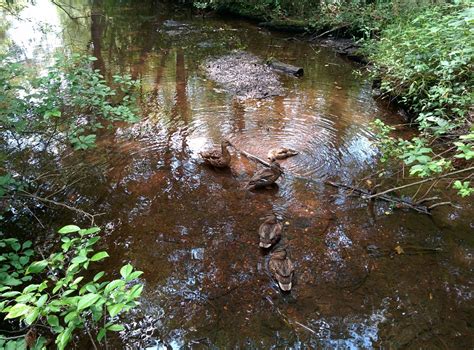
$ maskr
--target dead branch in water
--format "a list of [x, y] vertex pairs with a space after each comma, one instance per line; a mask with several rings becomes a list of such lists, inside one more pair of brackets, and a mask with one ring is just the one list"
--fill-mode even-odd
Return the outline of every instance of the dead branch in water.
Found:
[[[376, 198], [382, 200], [389, 202], [396, 203], [419, 212], [427, 215], [431, 215], [428, 207], [421, 205], [399, 198], [386, 195], [381, 195]], [[365, 199], [370, 199], [373, 194], [367, 190], [348, 185], [337, 183], [330, 181], [326, 181], [326, 184], [333, 186], [333, 187], [342, 188], [346, 190], [350, 190], [359, 195]]]
[[267, 167], [270, 167], [270, 163], [269, 163], [258, 157], [243, 150], [240, 150], [236, 148], [240, 153], [241, 154], [250, 159], [258, 162]]
[[428, 178], [408, 184], [392, 188], [379, 193], [372, 194], [366, 199], [371, 199], [377, 197], [379, 197], [392, 192], [402, 189], [421, 184], [428, 182], [437, 180], [445, 178], [458, 174], [469, 171], [474, 171], [474, 167], [469, 167], [469, 168], [457, 170], [440, 176]]
[[78, 213], [88, 218], [91, 222], [91, 226], [95, 225], [94, 224], [95, 217], [106, 214], [104, 213], [91, 214], [78, 208], [68, 205], [64, 203], [55, 201], [50, 199], [38, 196], [24, 191], [20, 191], [19, 194], [21, 196], [33, 199], [42, 202], [59, 206]]

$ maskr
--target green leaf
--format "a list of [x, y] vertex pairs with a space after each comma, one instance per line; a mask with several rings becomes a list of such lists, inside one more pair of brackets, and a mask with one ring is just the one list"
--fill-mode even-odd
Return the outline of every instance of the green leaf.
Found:
[[105, 337], [106, 333], [106, 329], [105, 328], [101, 328], [99, 332], [98, 331], [97, 339], [99, 342], [103, 340], [102, 339]]
[[102, 271], [98, 273], [94, 276], [93, 281], [96, 282], [102, 277], [103, 277], [105, 273], [106, 272]]
[[42, 308], [48, 299], [48, 296], [49, 295], [45, 294], [41, 296], [38, 300], [36, 305], [41, 308], [41, 306]]
[[71, 262], [77, 264], [84, 263], [82, 262], [88, 261], [88, 258], [85, 256], [78, 256], [74, 258], [73, 258]]
[[32, 242], [28, 240], [29, 241], [25, 241], [22, 246], [22, 249], [26, 249], [31, 247], [32, 246]]
[[110, 256], [109, 255], [107, 252], [103, 251], [101, 252], [99, 252], [93, 255], [90, 260], [93, 261], [99, 261]]
[[46, 260], [43, 260], [34, 262], [27, 268], [26, 273], [26, 274], [30, 274], [30, 273], [34, 274], [42, 272], [48, 265], [48, 263]]
[[50, 326], [54, 327], [58, 327], [59, 325], [59, 318], [55, 315], [48, 315], [47, 317], [47, 321]]
[[22, 303], [18, 303], [18, 304], [13, 305], [6, 316], [5, 315], [5, 319], [8, 319], [17, 318], [21, 316], [25, 315], [30, 312], [31, 308], [31, 307], [27, 305]]
[[108, 325], [107, 330], [114, 331], [121, 331], [125, 329], [123, 326], [124, 325], [114, 324], [109, 326]]
[[143, 274], [143, 272], [141, 271], [136, 271], [132, 273], [128, 276], [127, 280], [131, 281], [137, 278]]
[[143, 290], [144, 286], [142, 284], [138, 284], [134, 286], [130, 289], [129, 296], [130, 300], [132, 300], [138, 298], [141, 294]]
[[72, 321], [77, 320], [79, 319], [79, 315], [76, 311], [72, 311], [65, 316], [64, 321], [67, 325], [68, 324]]
[[57, 232], [61, 234], [66, 234], [80, 231], [81, 230], [80, 227], [79, 227], [75, 225], [68, 225], [63, 227]]
[[105, 292], [109, 292], [125, 285], [125, 282], [122, 280], [112, 280], [105, 288]]
[[30, 325], [34, 323], [38, 317], [40, 312], [40, 308], [32, 308], [32, 310], [30, 310], [25, 318], [25, 322]]
[[78, 311], [83, 310], [89, 307], [97, 301], [100, 297], [100, 295], [93, 293], [89, 293], [80, 298], [77, 308], [78, 308]]
[[130, 274], [133, 270], [133, 269], [132, 265], [128, 264], [126, 265], [125, 265], [120, 269], [120, 273], [122, 277], [126, 279]]
[[98, 227], [91, 227], [93, 228], [85, 229], [81, 229], [79, 233], [80, 233], [81, 236], [94, 234], [100, 231], [100, 228]]
[[126, 304], [120, 303], [119, 304], [115, 304], [110, 306], [107, 308], [109, 313], [111, 317], [114, 317], [120, 313], [123, 309], [125, 305]]

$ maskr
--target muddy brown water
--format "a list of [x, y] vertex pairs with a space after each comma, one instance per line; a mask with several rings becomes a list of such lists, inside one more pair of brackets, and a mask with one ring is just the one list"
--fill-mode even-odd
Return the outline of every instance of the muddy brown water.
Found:
[[[71, 2], [73, 13], [92, 13], [92, 17], [74, 22], [48, 1], [38, 1], [35, 10], [30, 12], [33, 22], [46, 19], [60, 35], [38, 33], [33, 25], [11, 24], [9, 38], [26, 48], [24, 54], [31, 57], [61, 46], [71, 50], [89, 49], [98, 59], [96, 66], [107, 78], [120, 71], [142, 80], [141, 99], [144, 111], [140, 122], [132, 126], [120, 125], [116, 132], [102, 138], [96, 150], [84, 159], [103, 164], [103, 173], [77, 185], [75, 199], [90, 211], [106, 213], [97, 222], [104, 228], [104, 245], [111, 257], [103, 268], [113, 272], [128, 261], [143, 273], [145, 287], [140, 307], [124, 319], [128, 329], [113, 341], [116, 348], [178, 349], [230, 348], [293, 349], [326, 348], [394, 348], [469, 349], [474, 343], [473, 267], [474, 263], [474, 223], [471, 204], [466, 202], [463, 209], [440, 209], [434, 218], [377, 204], [372, 215], [363, 201], [323, 184], [327, 178], [351, 184], [379, 169], [378, 152], [368, 125], [376, 116], [396, 125], [404, 120], [372, 99], [369, 79], [354, 73], [360, 68], [330, 50], [263, 30], [245, 21], [191, 16], [186, 9], [156, 2]], [[237, 100], [205, 76], [199, 65], [208, 57], [236, 50], [245, 50], [261, 58], [271, 57], [305, 68], [303, 78], [280, 76], [286, 95], [262, 100]], [[226, 136], [239, 148], [264, 158], [269, 148], [284, 145], [301, 151], [298, 156], [280, 162], [287, 173], [273, 190], [249, 193], [241, 187], [258, 166], [235, 153], [230, 170], [218, 171], [202, 165], [197, 152], [219, 143]], [[270, 277], [267, 266], [268, 254], [258, 249], [257, 230], [262, 218], [272, 211], [284, 217], [286, 224], [281, 245], [286, 245], [297, 269], [293, 291], [283, 295]], [[423, 251], [416, 248], [442, 248], [442, 252]], [[393, 253], [399, 244], [407, 254]], [[86, 339], [79, 347], [90, 348]], [[58, 220], [57, 226], [69, 223]]]

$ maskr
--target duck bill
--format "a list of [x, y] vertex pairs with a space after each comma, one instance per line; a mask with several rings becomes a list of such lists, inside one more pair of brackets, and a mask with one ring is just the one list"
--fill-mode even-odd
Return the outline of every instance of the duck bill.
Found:
[[280, 287], [282, 291], [290, 291], [292, 287], [292, 282], [288, 283], [289, 284], [284, 284], [280, 282], [278, 282], [279, 286]]
[[259, 245], [259, 247], [266, 249], [270, 248], [271, 247], [271, 243], [266, 243], [260, 242]]

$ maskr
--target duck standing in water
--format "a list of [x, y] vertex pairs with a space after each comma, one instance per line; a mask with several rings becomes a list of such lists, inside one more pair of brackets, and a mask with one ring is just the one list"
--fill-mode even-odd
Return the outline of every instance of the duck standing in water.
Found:
[[217, 168], [224, 168], [229, 167], [231, 160], [231, 155], [227, 148], [233, 145], [227, 140], [223, 140], [221, 143], [221, 150], [216, 149], [208, 151], [201, 152], [199, 153], [202, 158], [206, 164], [208, 164]]
[[260, 188], [264, 188], [271, 185], [275, 183], [278, 178], [283, 174], [283, 171], [276, 159], [272, 157], [271, 161], [270, 166], [271, 167], [262, 169], [255, 173], [251, 179], [250, 179], [245, 188], [249, 190], [259, 189]]
[[290, 291], [292, 287], [292, 281], [295, 269], [293, 264], [289, 257], [285, 248], [279, 248], [273, 252], [270, 256], [269, 264], [269, 268], [274, 278], [277, 282], [282, 291]]
[[277, 159], [279, 160], [288, 158], [296, 155], [300, 153], [299, 152], [295, 150], [289, 148], [281, 147], [282, 148], [277, 148], [269, 150], [268, 155], [267, 154], [268, 159]]
[[264, 222], [260, 225], [259, 230], [260, 243], [259, 244], [260, 247], [266, 249], [270, 248], [273, 245], [278, 242], [281, 237], [282, 230], [283, 226], [282, 225], [275, 214], [273, 214], [267, 217], [266, 217]]

